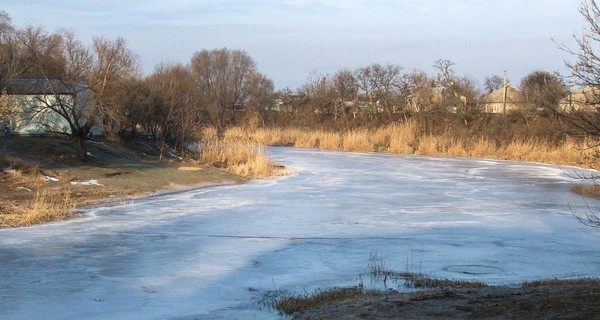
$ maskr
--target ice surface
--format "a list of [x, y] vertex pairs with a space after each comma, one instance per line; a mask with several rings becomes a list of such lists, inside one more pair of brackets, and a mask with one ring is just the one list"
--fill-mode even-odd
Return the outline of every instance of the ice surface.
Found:
[[570, 187], [579, 181], [569, 176], [577, 169], [537, 164], [497, 161], [271, 148], [269, 152], [293, 172], [292, 176], [243, 184], [190, 190], [91, 208], [80, 219], [26, 228], [0, 230], [0, 319], [278, 319], [277, 313], [260, 308], [261, 294], [270, 290], [308, 291], [336, 286], [351, 286], [363, 281], [370, 255], [376, 252], [388, 268], [398, 271], [422, 272], [437, 277], [478, 280], [496, 284], [514, 284], [521, 281], [551, 277], [600, 276], [600, 229], [585, 227], [574, 218], [572, 211], [584, 213], [588, 206], [595, 207], [600, 203], [569, 192]]

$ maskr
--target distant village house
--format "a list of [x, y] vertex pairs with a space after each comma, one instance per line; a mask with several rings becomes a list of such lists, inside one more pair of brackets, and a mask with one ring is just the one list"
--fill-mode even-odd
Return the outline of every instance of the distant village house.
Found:
[[514, 88], [508, 83], [501, 88], [494, 91], [485, 97], [481, 103], [483, 111], [487, 113], [506, 113], [512, 111], [519, 110], [525, 108], [526, 104], [523, 98], [522, 92], [518, 89]]

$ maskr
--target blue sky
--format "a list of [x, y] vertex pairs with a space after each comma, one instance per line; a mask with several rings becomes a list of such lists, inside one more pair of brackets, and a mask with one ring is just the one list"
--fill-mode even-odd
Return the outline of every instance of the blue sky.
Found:
[[259, 70], [271, 78], [278, 89], [287, 87], [295, 89], [304, 84], [311, 75], [333, 73], [344, 68], [352, 70], [375, 63], [400, 65], [406, 72], [416, 68], [434, 74], [432, 66], [439, 58], [453, 60], [458, 75], [467, 75], [481, 83], [489, 75], [501, 75], [506, 69], [512, 82], [518, 84], [523, 76], [534, 70], [558, 71], [567, 75], [564, 61], [572, 58], [557, 48], [553, 39], [574, 48], [573, 33], [580, 33], [584, 23], [578, 12], [579, 0], [506, 0], [500, 1], [478, 0], [345, 0], [254, 0], [240, 1], [176, 0], [166, 1], [92, 0], [34, 1], [0, 0], [0, 9], [8, 12], [16, 26], [40, 25], [50, 32], [63, 28], [74, 31], [80, 40], [89, 41], [93, 36], [124, 37], [133, 51], [138, 55], [143, 71], [148, 74], [161, 62], [188, 62], [195, 51], [218, 48], [243, 49], [253, 57]]

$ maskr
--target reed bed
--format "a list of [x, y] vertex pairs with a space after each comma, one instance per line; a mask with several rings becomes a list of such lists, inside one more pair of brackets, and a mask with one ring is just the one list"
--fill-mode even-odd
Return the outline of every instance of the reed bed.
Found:
[[342, 143], [342, 149], [346, 151], [374, 151], [374, 145], [371, 140], [369, 131], [365, 129], [360, 129], [358, 130], [349, 131], [343, 134]]
[[225, 132], [223, 140], [218, 140], [215, 128], [208, 128], [203, 131], [203, 139], [201, 143], [200, 156], [200, 161], [224, 168], [228, 171], [245, 178], [251, 179], [268, 177], [283, 174], [281, 167], [274, 164], [274, 162], [267, 158], [262, 147], [251, 143], [250, 136], [242, 129], [238, 128], [230, 129]]
[[319, 143], [318, 147], [321, 149], [330, 150], [336, 150], [340, 149], [342, 143], [342, 139], [340, 135], [337, 133], [324, 131], [319, 129], [318, 133], [319, 139]]
[[[367, 129], [358, 129], [341, 132], [321, 130], [304, 130], [297, 128], [262, 128], [251, 130], [247, 130], [242, 134], [239, 128], [231, 128], [235, 134], [225, 135], [234, 138], [238, 141], [260, 145], [283, 146], [293, 146], [301, 148], [317, 148], [331, 150], [338, 150], [368, 152], [376, 152], [482, 158], [521, 161], [540, 162], [567, 165], [594, 167], [593, 158], [593, 150], [587, 147], [588, 143], [568, 138], [561, 143], [552, 143], [542, 140], [526, 139], [503, 142], [493, 141], [485, 137], [472, 136], [468, 137], [462, 136], [422, 134], [414, 121], [402, 122], [371, 130]], [[235, 142], [229, 138], [228, 143]]]

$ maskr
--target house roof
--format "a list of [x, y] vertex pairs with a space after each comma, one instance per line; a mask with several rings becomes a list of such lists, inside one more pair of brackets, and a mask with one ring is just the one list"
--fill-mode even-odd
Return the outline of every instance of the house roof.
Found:
[[561, 100], [567, 101], [571, 100], [571, 101], [579, 103], [592, 104], [597, 104], [600, 99], [600, 88], [594, 87], [583, 87], [578, 90], [574, 91], [571, 95], [564, 98]]
[[33, 95], [56, 94], [66, 95], [69, 94], [75, 94], [89, 88], [85, 85], [54, 79], [11, 79], [6, 81], [2, 84], [2, 88], [5, 89], [8, 94], [15, 95]]
[[[519, 90], [509, 85], [505, 88], [507, 89], [506, 96], [506, 103], [518, 103], [523, 102], [522, 92]], [[488, 104], [497, 103], [504, 103], [504, 86], [486, 96], [483, 100], [484, 103], [490, 103]]]

